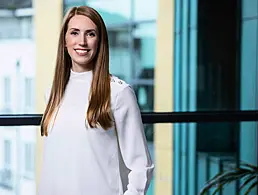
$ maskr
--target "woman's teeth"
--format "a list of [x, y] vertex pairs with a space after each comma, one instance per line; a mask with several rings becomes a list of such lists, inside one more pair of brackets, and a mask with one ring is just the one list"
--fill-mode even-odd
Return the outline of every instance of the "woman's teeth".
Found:
[[88, 50], [78, 50], [80, 49], [74, 51], [78, 52], [76, 53], [83, 54], [87, 54], [88, 52]]

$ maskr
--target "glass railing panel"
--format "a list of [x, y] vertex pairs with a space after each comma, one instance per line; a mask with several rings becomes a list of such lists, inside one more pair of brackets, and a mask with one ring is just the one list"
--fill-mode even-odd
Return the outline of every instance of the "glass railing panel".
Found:
[[36, 195], [35, 174], [36, 140], [36, 132], [38, 128], [34, 126], [19, 126], [5, 127], [1, 126], [0, 129], [0, 195]]
[[[181, 195], [196, 195], [203, 189], [207, 182], [209, 180], [219, 173], [224, 171], [235, 170], [239, 166], [242, 168], [247, 168], [242, 166], [243, 163], [247, 163], [257, 167], [257, 155], [258, 151], [257, 142], [257, 122], [219, 122], [217, 123], [178, 123], [173, 125], [174, 153], [174, 165], [173, 169], [174, 187], [174, 194]], [[246, 177], [239, 182], [236, 180], [232, 180], [233, 182], [225, 186], [220, 192], [221, 195], [237, 195], [239, 187]], [[256, 190], [255, 188], [249, 195], [256, 195]], [[215, 188], [208, 190], [210, 193], [214, 192]], [[243, 189], [243, 191], [247, 190], [247, 187]], [[253, 183], [251, 181], [248, 186]]]

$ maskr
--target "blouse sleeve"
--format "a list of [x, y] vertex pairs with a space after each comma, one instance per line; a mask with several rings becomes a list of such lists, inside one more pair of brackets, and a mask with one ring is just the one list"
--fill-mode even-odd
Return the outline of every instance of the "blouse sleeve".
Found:
[[153, 175], [154, 165], [151, 159], [148, 149], [140, 112], [137, 102], [135, 94], [133, 90], [129, 85], [119, 92], [116, 98], [116, 107], [114, 113], [114, 119], [115, 119], [118, 138], [121, 154], [124, 161], [125, 165], [130, 171], [128, 175], [128, 182], [127, 189], [124, 195], [145, 195], [149, 186], [150, 181]]

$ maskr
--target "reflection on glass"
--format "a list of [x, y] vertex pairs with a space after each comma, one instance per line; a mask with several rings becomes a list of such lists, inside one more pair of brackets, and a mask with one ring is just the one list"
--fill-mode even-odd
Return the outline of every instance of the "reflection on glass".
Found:
[[[33, 36], [34, 27], [33, 22], [32, 1], [13, 1], [13, 3], [15, 10], [10, 10], [4, 7], [10, 1], [5, 1], [1, 3], [0, 30], [0, 51], [1, 55], [0, 70], [0, 114], [18, 114], [35, 113], [35, 90], [34, 86], [35, 80], [35, 50]], [[0, 195], [35, 195], [35, 172], [34, 168], [36, 131], [37, 131], [37, 127], [0, 127]]]
[[[257, 70], [258, 66], [255, 59], [257, 59], [257, 33], [258, 35], [257, 26], [257, 18], [253, 17], [255, 18], [251, 20], [244, 20], [243, 18], [242, 27], [242, 38], [241, 51], [242, 55], [241, 60], [241, 74], [240, 72], [241, 78], [241, 109], [244, 110], [253, 110], [257, 109], [257, 99], [258, 79]], [[245, 4], [250, 4], [246, 0]]]
[[9, 40], [8, 39], [0, 41], [1, 62], [0, 65], [1, 70], [0, 75], [0, 91], [3, 93], [0, 93], [0, 113], [4, 114], [11, 113], [35, 113], [35, 106], [34, 101], [35, 95], [34, 91], [35, 73], [35, 55], [34, 44], [33, 40], [28, 39], [24, 40], [25, 39]]
[[37, 127], [0, 127], [0, 182], [0, 194], [7, 195], [35, 195], [36, 191], [35, 176], [35, 139], [36, 135]]
[[[155, 55], [156, 49], [155, 51], [156, 31], [156, 23], [152, 22], [148, 23], [142, 23], [136, 24], [133, 30], [134, 55], [135, 71], [135, 76], [133, 76], [137, 79], [154, 79], [153, 74], [149, 71], [154, 71], [155, 63]], [[142, 78], [140, 78], [144, 76], [141, 76], [145, 70], [148, 70], [150, 75], [146, 75]]]
[[[194, 195], [198, 194], [208, 180], [217, 174], [224, 170], [229, 170], [237, 167], [239, 163], [248, 163], [257, 166], [257, 131], [256, 122], [242, 122], [240, 123], [190, 123], [174, 124], [174, 162], [174, 193], [179, 195], [184, 194]], [[236, 188], [238, 184], [235, 180], [232, 184], [228, 185], [222, 190], [223, 194], [236, 194]], [[210, 192], [215, 191], [212, 188]], [[252, 195], [255, 194], [253, 191]]]
[[152, 21], [156, 20], [157, 16], [157, 0], [132, 0], [134, 1], [133, 14], [133, 20], [138, 22], [139, 21], [154, 20]]
[[124, 27], [125, 28], [116, 28], [108, 29], [109, 40], [110, 52], [110, 72], [121, 79], [126, 81], [130, 81], [132, 74], [131, 58], [130, 53], [130, 35], [128, 31], [128, 28]]
[[[133, 30], [133, 66], [133, 76], [131, 81], [136, 94], [141, 111], [148, 112], [152, 112], [154, 108], [154, 84], [153, 82], [154, 78], [155, 56], [156, 24], [151, 22], [149, 23], [142, 23], [136, 24]], [[149, 124], [145, 124], [145, 131], [146, 137], [148, 141], [153, 142], [153, 125]]]
[[128, 23], [128, 19], [129, 21], [131, 17], [131, 1], [129, 0], [122, 0], [124, 1], [118, 0], [108, 0], [110, 1], [102, 0], [88, 0], [86, 4], [94, 8], [100, 13], [103, 18], [104, 21], [107, 26], [120, 24], [124, 23]]

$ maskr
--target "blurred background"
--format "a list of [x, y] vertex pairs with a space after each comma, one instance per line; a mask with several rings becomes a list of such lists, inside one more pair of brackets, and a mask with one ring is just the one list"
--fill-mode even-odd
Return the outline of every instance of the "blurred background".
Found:
[[[110, 71], [133, 86], [142, 112], [221, 111], [227, 111], [258, 110], [258, 65], [257, 61], [258, 25], [258, 0], [252, 0], [108, 0], [0, 0], [0, 114], [4, 115], [15, 114], [42, 114], [44, 107], [44, 95], [45, 91], [52, 81], [55, 63], [57, 43], [63, 15], [70, 6], [89, 5], [98, 10], [105, 22], [108, 30], [110, 49]], [[236, 166], [241, 160], [257, 166], [258, 157], [257, 132], [257, 122], [222, 122], [220, 123], [189, 123], [145, 124], [145, 131], [150, 151], [156, 167], [154, 176], [149, 189], [147, 195], [197, 195], [207, 180], [220, 171]], [[39, 135], [38, 126], [0, 127], [0, 195], [35, 195], [40, 172], [42, 148], [42, 140]], [[238, 182], [234, 182], [218, 193], [222, 195], [241, 194], [237, 192]], [[250, 195], [257, 194], [256, 188]]]

